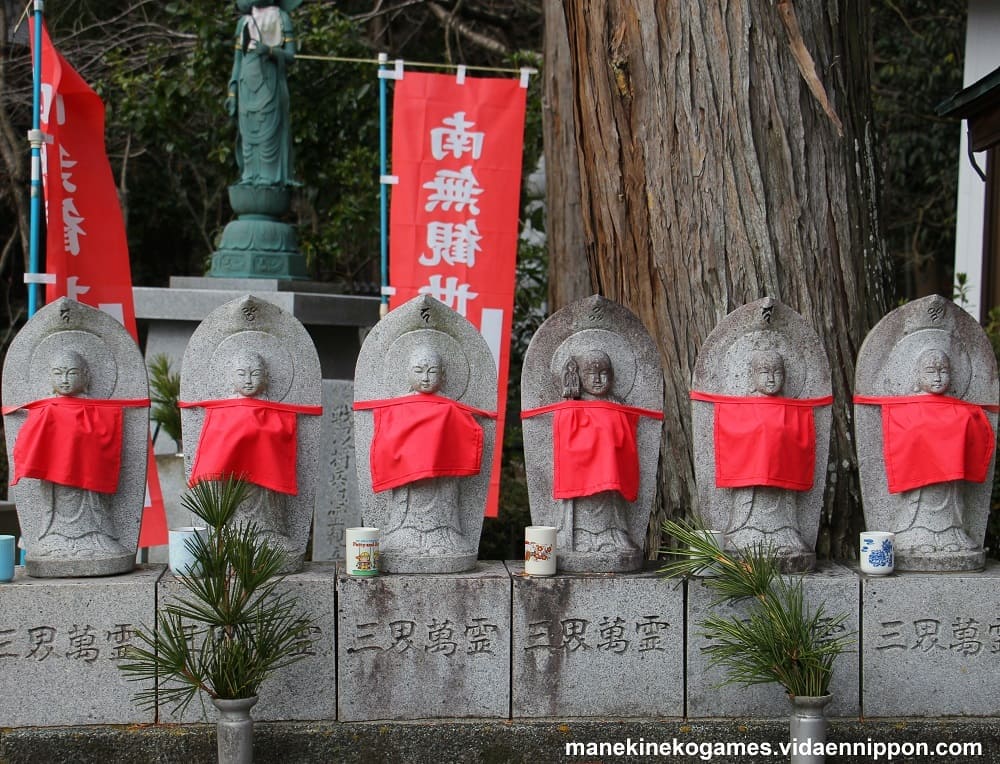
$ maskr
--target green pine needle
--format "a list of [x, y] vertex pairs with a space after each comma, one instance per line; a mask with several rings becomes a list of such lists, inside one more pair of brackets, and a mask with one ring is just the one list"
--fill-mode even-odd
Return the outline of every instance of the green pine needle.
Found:
[[802, 576], [782, 576], [780, 557], [772, 546], [756, 544], [736, 557], [719, 548], [710, 535], [695, 524], [666, 520], [662, 529], [677, 541], [677, 546], [662, 549], [661, 553], [673, 559], [663, 565], [659, 571], [666, 576], [691, 576], [711, 567], [715, 575], [700, 579], [717, 597], [712, 606], [746, 602], [747, 617], [710, 614], [699, 625], [701, 635], [711, 643], [702, 650], [708, 657], [710, 666], [720, 666], [726, 674], [721, 684], [750, 685], [777, 682], [792, 696], [819, 696], [828, 694], [834, 660], [855, 642], [855, 633], [845, 630], [846, 613], [828, 617], [823, 606], [810, 610], [804, 602]]
[[262, 684], [271, 674], [307, 656], [313, 642], [315, 629], [311, 618], [299, 612], [297, 597], [279, 589], [286, 555], [269, 544], [254, 523], [233, 522], [236, 510], [247, 494], [248, 485], [238, 478], [224, 481], [199, 483], [184, 495], [183, 505], [210, 526], [206, 537], [194, 537], [189, 543], [199, 576], [178, 576], [183, 593], [160, 608], [155, 629], [137, 629], [135, 643], [126, 650], [126, 659], [118, 666], [131, 680], [144, 684], [134, 697], [143, 709], [169, 704], [179, 714], [202, 692], [210, 698], [237, 699], [257, 695]]

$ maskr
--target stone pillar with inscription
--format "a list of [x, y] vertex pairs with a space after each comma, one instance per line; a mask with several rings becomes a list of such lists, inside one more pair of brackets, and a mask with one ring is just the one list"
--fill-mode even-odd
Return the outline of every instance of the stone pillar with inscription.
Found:
[[362, 525], [355, 455], [353, 420], [353, 382], [345, 380], [323, 380], [323, 414], [321, 432], [320, 478], [317, 487], [316, 506], [313, 528], [312, 561], [331, 561], [343, 559], [345, 554], [345, 528]]

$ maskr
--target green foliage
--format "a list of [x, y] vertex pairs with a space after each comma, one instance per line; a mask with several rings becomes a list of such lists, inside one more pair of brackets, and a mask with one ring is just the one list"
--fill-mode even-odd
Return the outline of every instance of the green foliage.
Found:
[[872, 3], [872, 27], [875, 33], [872, 45], [872, 94], [883, 165], [883, 195], [882, 216], [888, 250], [895, 260], [902, 293], [912, 298], [934, 293], [949, 293], [955, 241], [959, 124], [936, 116], [935, 106], [962, 89], [962, 70], [967, 2], [963, 0], [877, 0]]
[[172, 372], [170, 358], [163, 353], [153, 356], [149, 365], [149, 380], [151, 405], [150, 418], [156, 425], [154, 440], [161, 428], [175, 443], [179, 452], [181, 449], [181, 418], [178, 403], [180, 395], [180, 374]]
[[155, 632], [136, 630], [136, 644], [127, 649], [126, 659], [118, 666], [130, 679], [144, 684], [134, 697], [145, 709], [168, 703], [181, 713], [202, 691], [212, 698], [233, 699], [253, 697], [271, 674], [305, 657], [313, 639], [311, 618], [299, 613], [297, 598], [278, 588], [283, 578], [281, 572], [286, 563], [285, 553], [267, 543], [254, 523], [234, 523], [235, 512], [248, 493], [248, 485], [241, 480], [230, 479], [222, 482], [201, 482], [184, 496], [183, 506], [204, 521], [210, 529], [206, 537], [195, 537], [188, 543], [196, 561], [198, 575], [177, 577], [185, 593], [161, 607]]
[[710, 567], [715, 575], [703, 578], [703, 583], [718, 597], [714, 604], [747, 602], [748, 614], [745, 619], [712, 613], [699, 624], [703, 636], [712, 643], [704, 649], [712, 666], [720, 666], [727, 672], [722, 684], [748, 685], [779, 683], [790, 696], [820, 696], [828, 694], [835, 659], [855, 641], [854, 634], [843, 632], [847, 614], [827, 615], [822, 605], [811, 611], [804, 602], [801, 576], [785, 576], [781, 574], [780, 558], [772, 547], [758, 543], [736, 558], [719, 547], [711, 536], [695, 525], [668, 520], [663, 523], [663, 530], [678, 541], [678, 546], [662, 549], [660, 553], [676, 558], [660, 567], [664, 576], [695, 575]]

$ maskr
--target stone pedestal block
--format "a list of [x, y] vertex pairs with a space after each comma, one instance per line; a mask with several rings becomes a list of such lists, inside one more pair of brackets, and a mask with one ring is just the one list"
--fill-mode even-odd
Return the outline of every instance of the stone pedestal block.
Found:
[[[311, 720], [330, 720], [336, 718], [336, 671], [335, 648], [336, 620], [335, 613], [336, 569], [333, 563], [306, 563], [301, 572], [287, 576], [280, 589], [290, 591], [298, 598], [300, 610], [313, 619], [315, 640], [305, 658], [276, 672], [262, 686], [259, 701], [253, 710], [253, 718], [258, 721]], [[165, 723], [215, 721], [219, 713], [206, 696], [203, 705], [196, 700], [180, 715], [173, 713], [170, 707], [160, 706], [159, 721]], [[185, 591], [176, 578], [167, 571], [159, 585], [159, 602], [164, 603]]]
[[323, 409], [321, 433], [320, 477], [317, 486], [313, 533], [312, 560], [317, 561], [343, 560], [345, 553], [345, 528], [362, 525], [357, 473], [355, 462], [355, 450], [353, 424], [353, 382], [344, 380], [323, 380]]
[[[723, 616], [744, 613], [747, 608], [743, 603], [733, 606], [725, 604], [711, 607], [716, 597], [699, 578], [688, 582], [687, 620], [687, 716], [693, 718], [724, 717], [740, 717], [775, 718], [789, 716], [790, 705], [783, 689], [778, 684], [766, 684], [743, 687], [736, 685], [716, 686], [725, 677], [721, 667], [708, 668], [709, 659], [701, 650], [709, 643], [700, 633], [699, 623], [710, 613]], [[828, 615], [849, 613], [844, 625], [846, 631], [859, 630], [859, 578], [851, 569], [835, 563], [821, 562], [814, 572], [803, 574], [805, 603], [813, 610], [821, 604]], [[831, 691], [833, 698], [826, 711], [828, 717], [858, 716], [860, 712], [859, 655], [856, 648], [842, 654], [835, 660]]]
[[618, 716], [633, 717], [678, 717], [684, 715], [683, 678], [684, 589], [664, 580], [651, 571], [622, 574], [561, 574], [543, 579], [524, 576], [522, 562], [508, 564], [513, 581], [512, 684], [514, 717]]
[[507, 718], [510, 706], [510, 579], [502, 562], [479, 562], [474, 570], [454, 574], [386, 575], [370, 578], [356, 578], [345, 575], [342, 567], [338, 576], [338, 720], [343, 721], [470, 717]]
[[155, 612], [156, 583], [165, 569], [161, 566], [145, 566], [123, 575], [99, 578], [36, 579], [27, 577], [23, 568], [18, 568], [13, 582], [0, 584], [0, 727], [153, 723], [154, 713], [140, 709], [131, 698], [140, 685], [127, 680], [117, 667], [138, 626], [152, 625]]
[[887, 577], [862, 578], [863, 660], [863, 705], [865, 717], [929, 716], [1000, 716], [1000, 565], [992, 563], [983, 572], [941, 573], [900, 573]]

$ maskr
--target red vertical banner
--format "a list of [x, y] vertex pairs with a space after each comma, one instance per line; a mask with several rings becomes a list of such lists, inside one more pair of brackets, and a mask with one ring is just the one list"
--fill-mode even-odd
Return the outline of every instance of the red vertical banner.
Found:
[[[44, 25], [42, 29], [41, 128], [46, 137], [42, 156], [47, 228], [46, 251], [46, 272], [50, 279], [46, 292], [48, 302], [64, 296], [102, 310], [116, 317], [137, 341], [137, 335], [129, 257], [124, 223], [104, 141], [105, 111], [101, 99], [55, 49]], [[155, 463], [150, 448], [147, 472], [147, 493], [139, 540], [140, 547], [167, 543], [166, 519]]]
[[494, 518], [498, 512], [498, 497], [514, 297], [526, 90], [517, 79], [488, 79], [408, 72], [394, 85], [392, 163], [397, 182], [392, 188], [390, 230], [390, 283], [396, 291], [389, 303], [393, 308], [420, 294], [429, 294], [465, 317], [481, 331], [491, 350], [498, 369], [497, 433], [486, 515]]

